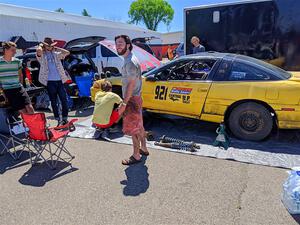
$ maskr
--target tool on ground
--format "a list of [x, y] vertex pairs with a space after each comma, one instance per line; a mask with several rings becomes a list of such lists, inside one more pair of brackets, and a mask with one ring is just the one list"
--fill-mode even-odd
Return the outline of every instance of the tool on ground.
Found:
[[217, 127], [216, 133], [218, 134], [215, 141], [214, 141], [213, 145], [217, 147], [224, 148], [226, 150], [227, 150], [229, 146], [229, 142], [230, 142], [227, 134], [225, 130], [226, 129], [224, 124], [222, 122], [218, 128]]
[[191, 144], [193, 145], [188, 145], [180, 143], [168, 143], [158, 142], [153, 143], [158, 146], [161, 146], [162, 147], [175, 149], [182, 150], [186, 151], [195, 152], [196, 150], [193, 144], [195, 143]]
[[183, 145], [190, 146], [197, 149], [201, 149], [199, 148], [201, 147], [194, 142], [189, 142], [184, 140], [168, 137], [165, 135], [163, 135], [160, 139], [161, 142], [164, 143], [178, 143]]
[[165, 135], [160, 138], [160, 142], [156, 142], [155, 145], [156, 145], [169, 148], [177, 149], [194, 152], [197, 150], [195, 149], [200, 149], [200, 146], [198, 145], [194, 142], [189, 142], [182, 140], [174, 138], [168, 137]]

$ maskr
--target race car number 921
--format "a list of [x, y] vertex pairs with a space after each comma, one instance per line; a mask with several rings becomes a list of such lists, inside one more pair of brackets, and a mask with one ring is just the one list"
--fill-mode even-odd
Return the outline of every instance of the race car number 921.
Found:
[[155, 93], [155, 99], [162, 100], [166, 100], [168, 91], [168, 90], [169, 89], [164, 86], [156, 86]]

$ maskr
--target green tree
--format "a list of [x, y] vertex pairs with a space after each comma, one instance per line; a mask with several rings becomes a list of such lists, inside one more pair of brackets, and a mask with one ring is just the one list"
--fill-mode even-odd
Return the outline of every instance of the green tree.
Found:
[[91, 17], [91, 16], [86, 9], [83, 9], [82, 14], [84, 16], [86, 16]]
[[170, 24], [173, 19], [174, 15], [174, 11], [171, 5], [165, 0], [137, 0], [131, 3], [130, 9], [128, 13], [130, 20], [129, 22], [134, 24], [143, 23], [148, 29], [156, 31], [160, 22], [165, 23], [167, 26], [170, 25]]
[[59, 12], [64, 13], [65, 12], [63, 8], [59, 8], [55, 10], [55, 12]]

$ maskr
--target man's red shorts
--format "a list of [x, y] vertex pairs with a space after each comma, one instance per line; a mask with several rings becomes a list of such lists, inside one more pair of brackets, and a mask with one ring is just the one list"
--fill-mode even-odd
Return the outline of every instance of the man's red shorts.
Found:
[[120, 117], [118, 112], [117, 110], [113, 110], [111, 115], [109, 123], [105, 125], [96, 124], [94, 125], [103, 129], [105, 129], [111, 127], [113, 124], [118, 122], [119, 118]]
[[127, 135], [131, 136], [144, 133], [143, 119], [142, 110], [142, 98], [139, 96], [133, 96], [129, 101], [125, 110], [123, 118], [123, 133]]

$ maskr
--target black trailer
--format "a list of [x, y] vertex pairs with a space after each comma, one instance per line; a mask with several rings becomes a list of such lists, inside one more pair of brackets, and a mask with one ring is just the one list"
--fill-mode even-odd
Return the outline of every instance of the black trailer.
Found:
[[243, 1], [231, 3], [225, 3], [195, 7], [188, 8], [184, 9], [185, 54], [191, 54], [193, 45], [189, 42], [193, 36], [198, 36], [205, 47], [207, 51], [215, 51], [242, 54], [264, 60], [281, 67], [287, 70], [300, 71], [300, 0], [252, 0], [250, 1]]

